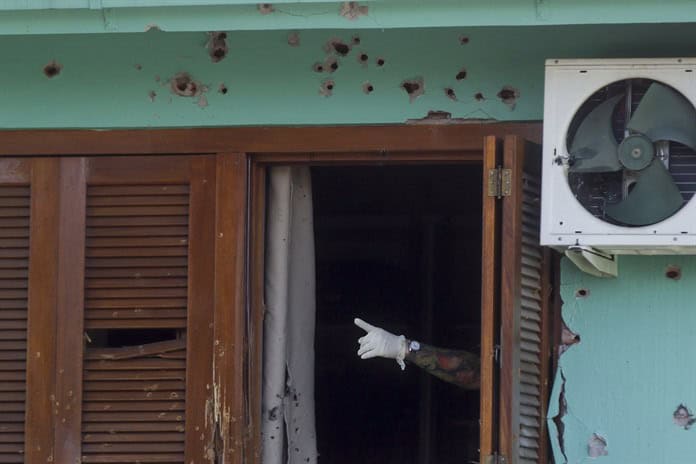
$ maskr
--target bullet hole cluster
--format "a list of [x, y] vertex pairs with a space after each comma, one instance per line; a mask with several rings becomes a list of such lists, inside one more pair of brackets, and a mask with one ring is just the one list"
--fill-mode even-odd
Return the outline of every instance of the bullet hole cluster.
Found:
[[59, 63], [54, 60], [44, 66], [43, 71], [44, 75], [49, 78], [53, 78], [57, 76], [61, 73], [63, 66]]
[[[354, 47], [361, 45], [362, 41], [359, 35], [353, 35], [348, 42], [338, 37], [333, 37], [326, 41], [323, 48], [327, 56], [321, 61], [315, 62], [312, 67], [313, 72], [318, 73], [326, 73], [330, 74], [338, 71], [340, 67], [344, 66], [342, 59], [349, 56]], [[335, 84], [334, 80], [325, 80], [320, 84], [319, 94], [323, 96], [327, 97], [332, 95]], [[356, 61], [365, 68], [369, 65], [370, 58], [369, 54], [365, 51], [361, 51], [355, 54]], [[374, 85], [368, 82], [364, 82], [362, 86], [363, 93], [368, 94], [374, 92]], [[384, 58], [379, 58], [375, 60], [378, 66], [383, 66], [385, 62]]]
[[213, 63], [219, 62], [225, 58], [228, 54], [227, 33], [225, 32], [210, 32], [207, 46], [210, 57]]

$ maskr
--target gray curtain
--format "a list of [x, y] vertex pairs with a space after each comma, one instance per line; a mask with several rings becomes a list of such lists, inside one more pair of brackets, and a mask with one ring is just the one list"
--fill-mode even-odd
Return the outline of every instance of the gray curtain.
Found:
[[315, 273], [312, 197], [310, 171], [308, 167], [277, 167], [270, 170], [266, 225], [265, 292], [262, 445], [262, 464], [308, 464], [317, 463], [314, 394]]

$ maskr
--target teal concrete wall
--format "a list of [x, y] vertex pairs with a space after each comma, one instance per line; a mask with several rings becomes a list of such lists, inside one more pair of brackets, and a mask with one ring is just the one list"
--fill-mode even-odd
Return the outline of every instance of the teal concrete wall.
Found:
[[[685, 429], [674, 423], [673, 414], [681, 403], [691, 411], [696, 411], [696, 372], [693, 368], [693, 355], [696, 344], [696, 258], [688, 256], [643, 257], [622, 256], [619, 261], [619, 276], [615, 279], [598, 279], [583, 273], [567, 260], [563, 263], [561, 293], [563, 301], [563, 317], [569, 327], [581, 337], [581, 342], [571, 347], [561, 356], [560, 367], [551, 401], [550, 417], [558, 414], [559, 398], [563, 386], [567, 409], [562, 417], [564, 446], [562, 451], [557, 440], [553, 439], [556, 462], [576, 463], [595, 462], [588, 454], [588, 442], [594, 433], [604, 438], [608, 455], [596, 457], [596, 462], [605, 464], [646, 463], [667, 463], [684, 464], [694, 462], [696, 451], [696, 428]], [[665, 277], [669, 266], [681, 268], [681, 278], [676, 280]], [[549, 421], [552, 438], [557, 437], [555, 422]], [[578, 289], [586, 289], [587, 297], [576, 297]]]
[[[549, 57], [635, 57], [696, 55], [696, 28], [689, 24], [629, 25], [415, 29], [298, 31], [300, 46], [288, 46], [288, 31], [229, 32], [229, 54], [223, 61], [213, 64], [206, 50], [207, 33], [182, 33], [150, 32], [133, 34], [0, 36], [0, 99], [0, 128], [92, 128], [401, 123], [409, 119], [424, 117], [429, 111], [446, 111], [456, 118], [508, 120], [538, 120], [542, 118], [544, 60]], [[332, 74], [314, 72], [313, 65], [326, 59], [325, 43], [334, 36], [349, 42], [355, 33], [362, 41], [344, 57], [338, 57], [338, 70]], [[206, 88], [207, 106], [199, 106], [199, 97], [181, 97], [171, 93], [168, 80], [178, 72], [188, 72]], [[420, 76], [424, 79], [426, 94], [412, 102], [400, 85], [403, 80]], [[518, 102], [512, 109], [495, 96], [506, 84], [519, 90]], [[48, 79], [41, 69], [54, 59], [63, 66], [60, 75]], [[325, 97], [319, 93], [323, 80], [334, 80], [333, 96]], [[363, 94], [363, 84], [369, 82], [375, 87], [372, 95]], [[364, 52], [369, 56], [367, 66], [358, 62], [358, 54]], [[466, 79], [458, 81], [455, 76], [464, 67], [467, 71]], [[444, 94], [448, 86], [454, 90], [456, 101]], [[228, 87], [227, 95], [217, 92], [222, 82]], [[383, 56], [386, 65], [378, 67], [374, 61]], [[461, 35], [470, 38], [466, 45], [460, 43]], [[478, 101], [473, 97], [480, 92], [485, 99]]]

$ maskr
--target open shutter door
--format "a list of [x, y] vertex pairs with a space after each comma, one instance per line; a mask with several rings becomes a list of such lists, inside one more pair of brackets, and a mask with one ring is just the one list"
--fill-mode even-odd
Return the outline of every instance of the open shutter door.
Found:
[[550, 357], [549, 330], [549, 318], [550, 264], [549, 251], [539, 246], [540, 191], [541, 181], [540, 151], [537, 146], [527, 143], [521, 137], [505, 137], [503, 167], [509, 170], [509, 196], [503, 196], [502, 203], [501, 283], [501, 357], [499, 446], [500, 454], [506, 457], [508, 463], [519, 464], [546, 463], [548, 443], [545, 418], [547, 403], [548, 369]]
[[500, 226], [501, 207], [498, 195], [492, 191], [497, 183], [497, 169], [502, 162], [503, 146], [502, 140], [493, 136], [485, 137], [483, 164], [483, 190], [482, 259], [481, 352], [480, 413], [480, 454], [482, 463], [487, 464], [487, 458], [496, 455], [498, 443], [497, 398], [498, 376], [496, 355], [497, 353], [499, 318]]

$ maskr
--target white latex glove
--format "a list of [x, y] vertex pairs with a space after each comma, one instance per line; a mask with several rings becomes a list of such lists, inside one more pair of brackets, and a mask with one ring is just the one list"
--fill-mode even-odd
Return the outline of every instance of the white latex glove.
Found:
[[382, 357], [396, 360], [402, 370], [405, 369], [404, 359], [407, 351], [406, 338], [402, 335], [397, 336], [381, 328], [372, 325], [356, 317], [353, 323], [367, 332], [367, 334], [357, 340], [360, 345], [360, 347], [357, 353], [362, 359], [367, 359], [377, 357]]

